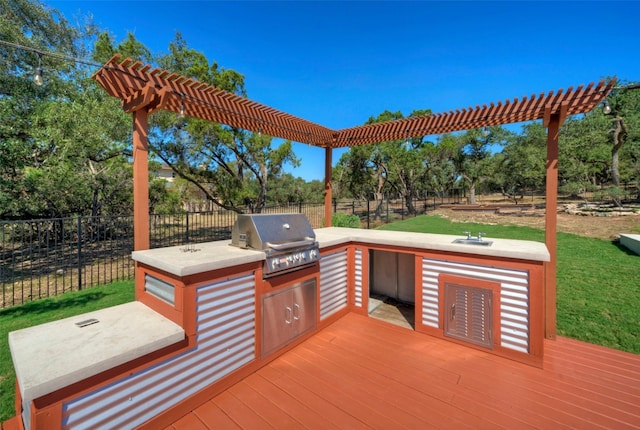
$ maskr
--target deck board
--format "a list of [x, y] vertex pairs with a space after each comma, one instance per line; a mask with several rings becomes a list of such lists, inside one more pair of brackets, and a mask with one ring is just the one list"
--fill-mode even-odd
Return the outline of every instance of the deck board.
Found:
[[359, 315], [349, 314], [174, 423], [169, 429], [198, 428], [356, 429], [423, 428], [524, 429], [640, 429], [640, 356], [564, 338], [546, 342], [543, 369], [538, 368]]

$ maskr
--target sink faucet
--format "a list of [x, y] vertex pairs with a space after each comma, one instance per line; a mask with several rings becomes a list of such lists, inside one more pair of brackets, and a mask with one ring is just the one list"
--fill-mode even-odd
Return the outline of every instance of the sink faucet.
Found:
[[483, 233], [479, 232], [477, 236], [477, 240], [480, 241], [482, 241], [482, 237], [487, 235], [485, 234], [487, 233]]
[[469, 231], [464, 231], [466, 232], [462, 232], [467, 235], [467, 240], [471, 240], [472, 238], [471, 236], [471, 232]]

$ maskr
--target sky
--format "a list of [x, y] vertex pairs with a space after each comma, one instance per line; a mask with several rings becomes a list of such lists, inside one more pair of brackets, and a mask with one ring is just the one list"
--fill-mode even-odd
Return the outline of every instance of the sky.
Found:
[[[119, 43], [131, 32], [155, 54], [164, 54], [179, 31], [190, 48], [205, 54], [209, 61], [244, 74], [248, 98], [335, 130], [359, 125], [387, 110], [408, 116], [413, 110], [430, 109], [435, 113], [522, 97], [598, 81], [613, 75], [624, 81], [640, 82], [640, 35], [637, 24], [640, 13], [640, 1], [445, 1], [324, 1], [273, 1], [85, 1], [43, 0], [45, 4], [60, 11], [71, 22], [91, 14], [95, 25], [109, 31]], [[302, 165], [287, 171], [306, 180], [324, 179], [324, 149], [294, 142], [294, 150]], [[333, 151], [334, 166], [345, 150]]]

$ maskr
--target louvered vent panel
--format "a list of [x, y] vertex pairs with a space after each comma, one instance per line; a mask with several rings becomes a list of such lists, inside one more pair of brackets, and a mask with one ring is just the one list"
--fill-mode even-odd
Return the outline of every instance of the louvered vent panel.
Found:
[[363, 303], [363, 251], [359, 248], [355, 248], [355, 263], [354, 267], [355, 271], [355, 307], [362, 307]]
[[450, 337], [466, 341], [486, 347], [491, 348], [493, 343], [492, 336], [492, 311], [491, 307], [492, 299], [492, 290], [462, 286], [449, 284], [445, 286], [447, 298], [445, 301], [446, 310], [448, 314], [445, 323], [445, 334]]
[[136, 373], [63, 405], [63, 429], [134, 428], [255, 359], [255, 282], [252, 274], [203, 286], [197, 289], [197, 344], [195, 348], [145, 370]]
[[332, 254], [323, 255], [320, 261], [320, 320], [324, 319], [334, 313], [347, 306], [347, 250], [331, 253]]
[[422, 294], [423, 303], [422, 310], [422, 324], [434, 327], [439, 327], [439, 320], [438, 305], [439, 301], [438, 278], [440, 274], [448, 274], [485, 280], [500, 283], [500, 331], [501, 347], [527, 353], [529, 352], [529, 279], [528, 272], [522, 271], [436, 260], [424, 258], [422, 265], [422, 281], [423, 285]]

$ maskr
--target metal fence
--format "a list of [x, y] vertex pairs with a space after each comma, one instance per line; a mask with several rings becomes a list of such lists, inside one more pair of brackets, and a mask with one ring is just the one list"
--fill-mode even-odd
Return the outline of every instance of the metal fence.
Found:
[[[111, 217], [79, 217], [18, 221], [0, 221], [0, 309], [29, 301], [117, 281], [132, 279], [134, 272], [134, 265], [130, 255], [133, 249], [133, 216], [115, 216]], [[220, 210], [208, 212], [193, 212], [167, 215], [151, 214], [150, 219], [150, 247], [154, 248], [228, 239], [237, 216], [233, 211]], [[333, 211], [358, 216], [364, 229], [423, 213], [441, 203], [452, 203], [450, 199], [440, 201], [423, 199], [413, 201], [410, 206], [403, 200], [353, 201], [335, 201]], [[261, 213], [304, 213], [314, 228], [324, 227], [324, 205], [295, 203], [290, 205], [268, 206]], [[408, 206], [414, 207], [417, 211], [410, 213]]]

